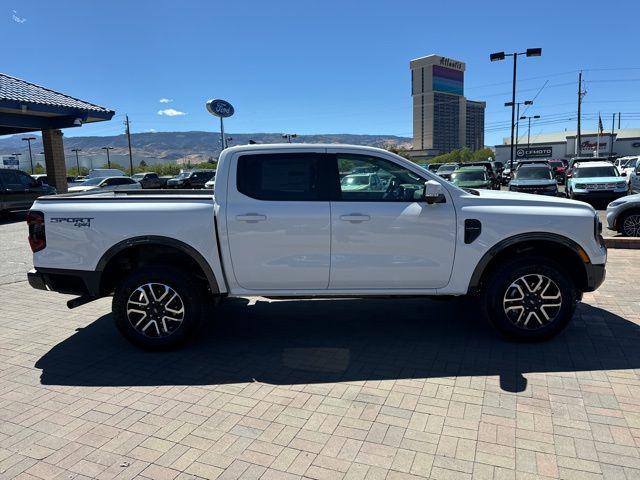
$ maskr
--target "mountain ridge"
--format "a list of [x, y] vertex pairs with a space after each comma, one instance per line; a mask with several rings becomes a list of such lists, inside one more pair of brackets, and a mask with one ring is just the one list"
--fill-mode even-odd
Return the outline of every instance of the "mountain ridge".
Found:
[[[220, 152], [220, 134], [215, 132], [197, 131], [185, 132], [148, 132], [131, 134], [134, 164], [139, 164], [143, 159], [147, 164], [166, 163], [202, 162], [212, 158], [217, 158]], [[65, 154], [68, 165], [75, 165], [75, 156], [70, 149], [81, 149], [80, 164], [86, 166], [95, 162], [106, 163], [106, 152], [101, 148], [107, 146], [114, 147], [110, 152], [111, 162], [128, 164], [128, 148], [126, 134], [112, 136], [102, 136], [64, 137]], [[314, 134], [312, 135], [300, 135], [294, 139], [294, 143], [309, 143], [350, 144], [383, 147], [391, 145], [407, 148], [411, 145], [411, 138], [392, 135], [328, 134]], [[280, 133], [228, 133], [226, 138], [231, 138], [230, 146], [246, 144], [251, 140], [257, 143], [281, 143], [285, 141]], [[5, 138], [0, 138], [0, 156], [18, 152], [22, 153], [21, 164], [28, 161], [27, 143], [21, 140], [22, 135], [15, 135]], [[37, 138], [32, 144], [34, 163], [44, 163], [44, 157], [38, 153], [42, 151], [41, 137]]]

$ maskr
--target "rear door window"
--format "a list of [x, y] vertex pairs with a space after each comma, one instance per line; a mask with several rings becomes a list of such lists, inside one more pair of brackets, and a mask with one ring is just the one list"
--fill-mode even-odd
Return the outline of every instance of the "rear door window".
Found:
[[312, 201], [327, 200], [326, 196], [322, 194], [321, 181], [321, 168], [320, 155], [313, 153], [285, 153], [281, 154], [270, 154], [244, 155], [238, 158], [237, 181], [237, 187], [238, 191], [249, 197], [260, 200], [281, 201]]

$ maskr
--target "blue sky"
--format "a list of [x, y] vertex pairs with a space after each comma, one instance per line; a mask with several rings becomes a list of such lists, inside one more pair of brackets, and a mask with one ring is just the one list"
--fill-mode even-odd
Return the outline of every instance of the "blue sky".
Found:
[[[100, 2], [3, 0], [4, 13], [0, 21], [0, 42], [3, 46], [2, 71], [117, 110], [113, 121], [66, 131], [66, 136], [120, 134], [125, 113], [129, 113], [133, 131], [217, 130], [218, 122], [205, 111], [204, 102], [211, 97], [225, 98], [234, 104], [237, 114], [225, 123], [228, 132], [350, 133], [412, 135], [409, 59], [434, 53], [466, 61], [465, 93], [468, 98], [487, 101], [486, 144], [498, 143], [509, 131], [510, 111], [502, 105], [510, 99], [511, 62], [489, 63], [489, 52], [543, 47], [543, 56], [519, 61], [519, 101], [538, 96], [528, 115], [540, 114], [544, 120], [532, 128], [532, 137], [542, 132], [575, 128], [575, 114], [577, 71], [584, 68], [587, 94], [584, 101], [585, 127], [595, 129], [599, 110], [608, 129], [612, 112], [622, 111], [622, 127], [640, 127], [640, 2], [552, 1], [439, 2], [417, 1], [215, 1], [113, 0]], [[167, 109], [185, 114], [158, 114]]]

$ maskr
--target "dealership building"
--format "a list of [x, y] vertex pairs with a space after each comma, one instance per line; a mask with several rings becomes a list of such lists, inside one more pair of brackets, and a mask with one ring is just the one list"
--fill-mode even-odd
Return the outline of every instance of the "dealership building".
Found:
[[464, 81], [465, 63], [437, 55], [430, 55], [410, 61], [411, 77], [411, 90], [413, 102], [413, 146], [410, 156], [415, 160], [425, 159], [457, 149], [466, 147], [472, 150], [484, 148], [484, 134], [485, 102], [467, 100], [464, 96]]
[[[531, 141], [527, 144], [527, 135], [521, 136], [515, 146], [514, 160], [518, 160], [530, 158], [546, 158], [569, 159], [577, 155], [576, 141], [577, 137], [575, 130], [551, 133], [543, 133], [531, 137]], [[599, 147], [598, 151], [600, 156], [621, 156], [640, 155], [640, 129], [621, 129], [614, 133], [608, 132], [602, 133], [599, 138]], [[584, 131], [581, 133], [582, 155], [586, 156], [595, 154], [598, 143], [598, 136], [597, 131]], [[510, 161], [510, 138], [504, 138], [503, 143], [495, 146], [496, 160], [506, 162]]]

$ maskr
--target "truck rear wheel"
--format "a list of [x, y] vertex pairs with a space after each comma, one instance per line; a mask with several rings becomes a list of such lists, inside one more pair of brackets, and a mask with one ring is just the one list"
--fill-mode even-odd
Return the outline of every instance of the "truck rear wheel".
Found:
[[115, 292], [112, 304], [113, 317], [118, 330], [130, 341], [140, 347], [152, 350], [160, 350], [173, 348], [183, 343], [194, 331], [200, 322], [202, 314], [202, 300], [203, 288], [183, 271], [169, 266], [144, 267], [134, 271], [119, 285]]
[[577, 299], [577, 293], [571, 277], [562, 268], [542, 257], [531, 257], [510, 261], [497, 269], [490, 277], [482, 293], [483, 310], [489, 322], [502, 334], [511, 339], [521, 341], [536, 341], [551, 338], [565, 328], [573, 316]]

